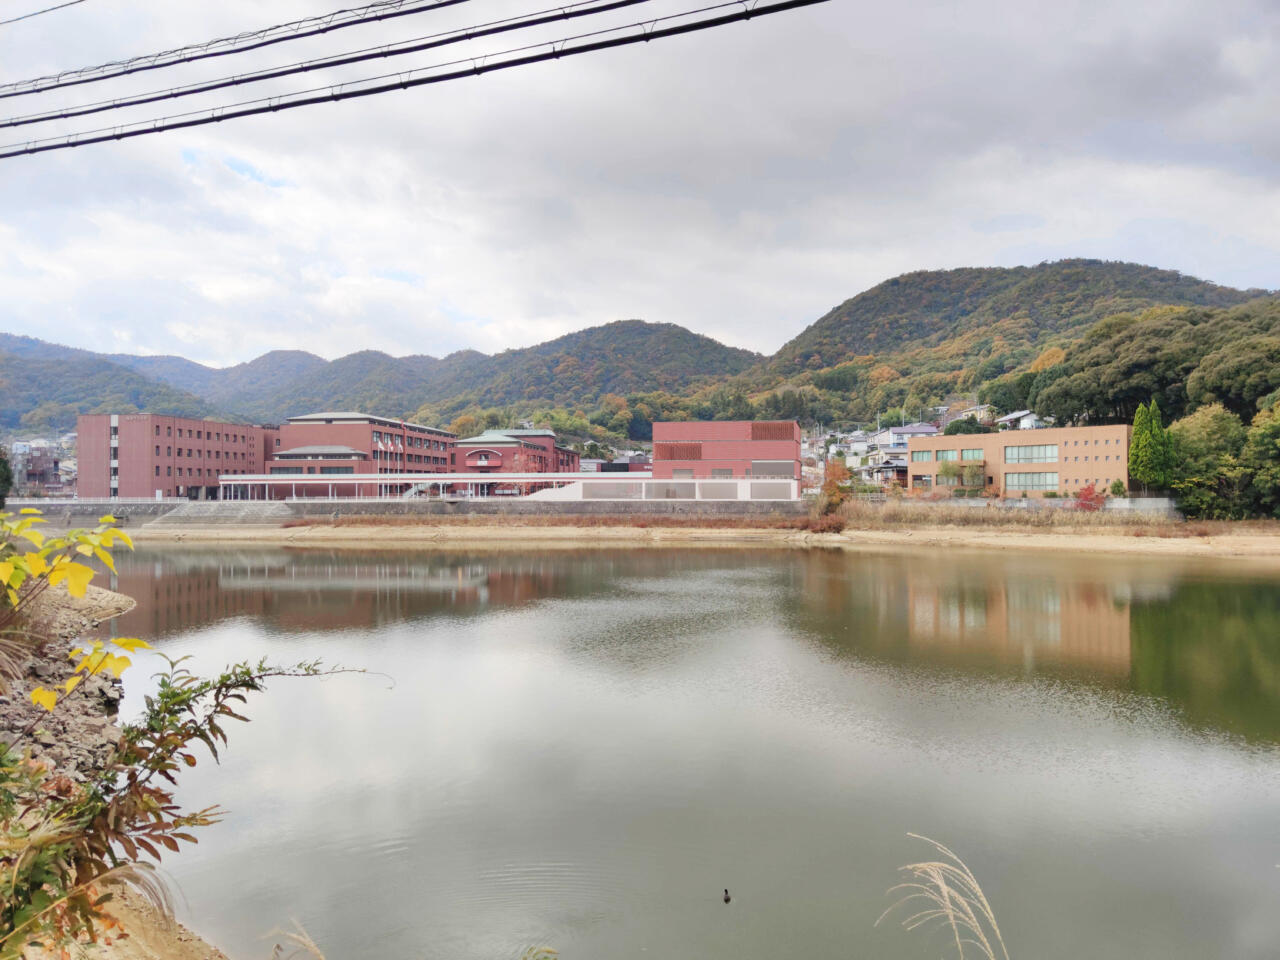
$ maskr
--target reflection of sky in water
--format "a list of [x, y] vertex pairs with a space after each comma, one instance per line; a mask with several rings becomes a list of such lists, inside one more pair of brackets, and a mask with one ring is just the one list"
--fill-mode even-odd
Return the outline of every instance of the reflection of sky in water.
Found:
[[[226, 610], [201, 607], [221, 598], [199, 556], [154, 553], [129, 559], [156, 584], [173, 576], [168, 603], [192, 606], [162, 646], [166, 653], [191, 653], [202, 671], [244, 657], [315, 658], [392, 674], [278, 682], [250, 703], [251, 725], [234, 729], [222, 768], [201, 765], [183, 783], [188, 804], [224, 803], [230, 816], [167, 866], [182, 883], [196, 927], [241, 957], [263, 955], [260, 935], [296, 916], [333, 956], [508, 958], [542, 942], [571, 958], [842, 956], [922, 957], [937, 949], [874, 924], [897, 865], [923, 852], [904, 838], [909, 829], [954, 845], [982, 877], [1015, 953], [1040, 957], [1272, 957], [1280, 940], [1280, 838], [1275, 830], [1280, 737], [1208, 707], [1217, 688], [1181, 687], [1182, 659], [1154, 660], [1150, 613], [1131, 604], [1253, 598], [1260, 629], [1276, 603], [1277, 586], [1149, 565], [976, 557], [959, 563], [807, 552], [623, 551], [486, 557], [301, 555], [295, 567], [247, 553], [220, 567], [288, 571], [293, 587], [245, 586]], [[475, 585], [433, 592], [423, 582], [459, 569]], [[1200, 662], [1193, 630], [1172, 653]], [[1172, 695], [1150, 696], [1146, 676], [1158, 675]], [[1265, 708], [1270, 691], [1260, 681], [1250, 692]], [[1179, 622], [1196, 624], [1195, 610], [1172, 609]], [[145, 667], [129, 679], [135, 704]]]

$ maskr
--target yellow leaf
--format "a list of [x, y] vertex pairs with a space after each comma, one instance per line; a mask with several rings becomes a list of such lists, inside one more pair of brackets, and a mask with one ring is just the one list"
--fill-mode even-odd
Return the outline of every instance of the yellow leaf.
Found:
[[41, 706], [48, 711], [52, 711], [56, 705], [57, 701], [57, 697], [56, 692], [38, 687], [30, 692], [30, 698], [34, 704]]
[[[67, 583], [67, 589], [72, 597], [84, 597], [87, 587], [94, 575], [92, 568], [81, 564], [72, 562], [58, 569], [64, 572]], [[50, 575], [50, 582], [53, 582], [53, 575]]]
[[87, 556], [93, 556], [93, 549], [91, 546], [84, 544], [80, 544], [76, 546], [76, 551], [82, 555]]
[[15, 568], [13, 562], [0, 562], [0, 584], [7, 584], [12, 576]]
[[67, 694], [70, 694], [83, 679], [83, 675], [77, 674], [69, 678], [65, 683], [65, 690]]
[[146, 642], [138, 638], [114, 638], [112, 642], [118, 647], [129, 652], [134, 652], [139, 649], [150, 649], [150, 645]]
[[131, 665], [131, 660], [127, 657], [110, 654], [105, 654], [103, 658], [102, 669], [111, 672], [115, 677], [120, 678], [125, 670]]
[[114, 561], [110, 554], [100, 548], [96, 548], [94, 552], [100, 561], [110, 570], [114, 573], [116, 570]]
[[117, 522], [117, 518], [110, 514], [100, 516], [99, 523], [104, 524], [113, 524]]
[[16, 607], [19, 602], [19, 597], [16, 590], [12, 588], [8, 588], [7, 595], [12, 606]]
[[22, 532], [21, 536], [33, 543], [37, 547], [43, 546], [45, 539], [44, 535], [39, 531], [34, 529], [27, 529]]
[[33, 508], [23, 508], [18, 512], [22, 515], [35, 515], [37, 516], [41, 514], [40, 510]]
[[23, 555], [22, 559], [26, 563], [29, 574], [34, 577], [38, 577], [47, 572], [49, 568], [44, 558], [36, 553], [28, 553]]

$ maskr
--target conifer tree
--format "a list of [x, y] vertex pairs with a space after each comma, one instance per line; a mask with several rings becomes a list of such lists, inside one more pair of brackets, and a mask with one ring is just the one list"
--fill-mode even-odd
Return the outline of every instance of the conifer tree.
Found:
[[1152, 442], [1149, 409], [1145, 403], [1140, 403], [1135, 414], [1130, 442], [1128, 470], [1131, 480], [1146, 488], [1149, 484], [1151, 475], [1151, 452]]

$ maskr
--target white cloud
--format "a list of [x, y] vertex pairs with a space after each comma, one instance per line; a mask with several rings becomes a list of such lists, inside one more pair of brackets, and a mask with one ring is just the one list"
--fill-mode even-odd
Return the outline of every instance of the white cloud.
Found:
[[[1280, 287], [1280, 225], [1262, 211], [1278, 209], [1280, 79], [1265, 67], [1280, 51], [1280, 11], [1266, 0], [1217, 4], [934, 2], [909, 8], [834, 3], [703, 34], [393, 95], [0, 163], [0, 328], [98, 349], [180, 353], [208, 363], [233, 363], [273, 348], [304, 348], [330, 357], [369, 347], [397, 354], [506, 349], [622, 317], [676, 322], [734, 344], [770, 352], [834, 304], [903, 270], [1099, 255], [1169, 266], [1232, 285]], [[0, 59], [9, 78], [180, 44], [261, 23], [263, 7], [241, 0], [158, 17], [150, 6], [126, 1], [53, 13], [0, 36]], [[79, 88], [49, 101], [69, 103], [399, 38], [532, 7], [507, 2], [272, 48], [248, 56]], [[277, 19], [328, 10], [332, 4], [298, 0], [271, 5]], [[657, 0], [617, 22], [680, 8]], [[183, 101], [138, 115], [189, 109]]]

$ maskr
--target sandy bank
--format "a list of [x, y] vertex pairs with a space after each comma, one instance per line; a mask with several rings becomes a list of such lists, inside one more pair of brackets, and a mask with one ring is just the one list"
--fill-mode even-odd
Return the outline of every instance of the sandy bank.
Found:
[[843, 534], [814, 534], [790, 528], [729, 528], [523, 525], [509, 521], [500, 525], [440, 524], [362, 525], [349, 521], [340, 525], [179, 527], [142, 528], [134, 536], [141, 543], [228, 543], [342, 548], [501, 549], [655, 546], [739, 547], [745, 545], [842, 548], [858, 550], [949, 549], [967, 548], [988, 551], [1037, 551], [1125, 556], [1180, 557], [1253, 561], [1269, 567], [1280, 567], [1280, 534], [1244, 529], [1199, 536], [1180, 525], [1153, 528], [1097, 527], [1047, 529], [1042, 527], [922, 526], [881, 529], [847, 529]]

